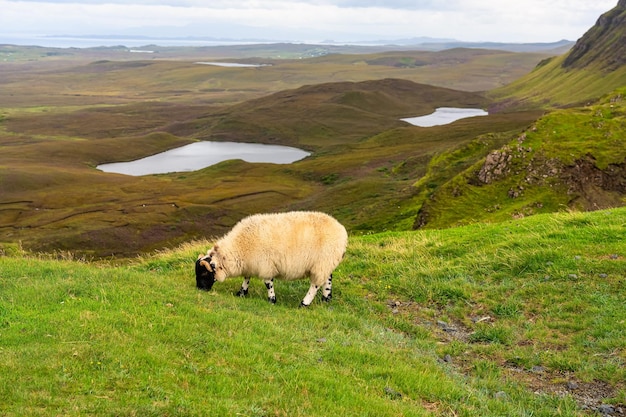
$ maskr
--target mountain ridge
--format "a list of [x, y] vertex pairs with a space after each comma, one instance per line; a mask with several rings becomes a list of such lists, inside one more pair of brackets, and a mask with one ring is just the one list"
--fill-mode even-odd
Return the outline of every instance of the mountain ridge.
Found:
[[[595, 25], [584, 34], [574, 45], [562, 64], [562, 68], [583, 68], [595, 65], [599, 62], [603, 71], [608, 72], [612, 71], [626, 64], [626, 20], [626, 0], [620, 0], [616, 7], [600, 16]], [[622, 31], [617, 29], [622, 27]]]
[[622, 86], [626, 85], [626, 1], [620, 0], [616, 7], [600, 16], [595, 25], [586, 32], [566, 54], [557, 56], [541, 61], [533, 71], [513, 82], [502, 87], [488, 91], [486, 95], [494, 101], [491, 111], [505, 111], [513, 109], [542, 107], [546, 109], [579, 105], [594, 101]]

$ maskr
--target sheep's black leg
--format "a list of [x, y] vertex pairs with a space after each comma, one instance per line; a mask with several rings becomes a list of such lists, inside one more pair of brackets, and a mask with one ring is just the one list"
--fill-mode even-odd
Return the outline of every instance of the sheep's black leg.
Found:
[[273, 304], [277, 303], [276, 302], [276, 299], [273, 281], [273, 279], [265, 280], [265, 284], [268, 291], [268, 301]]
[[246, 296], [248, 293], [249, 284], [250, 280], [250, 277], [244, 277], [244, 279], [242, 285], [240, 289], [236, 294], [237, 296], [242, 297]]
[[332, 274], [331, 274], [325, 284], [322, 291], [322, 300], [326, 302], [329, 302], [332, 298]]

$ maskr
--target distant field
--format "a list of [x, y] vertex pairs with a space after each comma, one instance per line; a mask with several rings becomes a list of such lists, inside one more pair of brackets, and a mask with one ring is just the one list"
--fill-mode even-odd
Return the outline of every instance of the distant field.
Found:
[[[0, 62], [2, 107], [26, 107], [50, 104], [56, 107], [70, 105], [114, 104], [153, 100], [183, 103], [221, 104], [225, 102], [230, 103], [308, 84], [344, 81], [359, 81], [387, 78], [406, 79], [421, 83], [468, 91], [485, 91], [504, 85], [527, 73], [540, 61], [548, 56], [544, 53], [517, 53], [498, 51], [462, 49], [437, 52], [413, 51], [370, 54], [333, 54], [304, 59], [281, 59], [266, 51], [260, 51], [256, 58], [229, 56], [222, 50], [215, 51], [201, 48], [195, 49], [178, 48], [173, 51], [153, 54], [132, 54], [126, 49], [99, 48], [82, 50], [70, 49], [53, 50], [0, 46], [0, 56], [10, 56], [10, 60]], [[211, 60], [270, 64], [261, 68], [226, 68], [195, 64], [195, 62]]]

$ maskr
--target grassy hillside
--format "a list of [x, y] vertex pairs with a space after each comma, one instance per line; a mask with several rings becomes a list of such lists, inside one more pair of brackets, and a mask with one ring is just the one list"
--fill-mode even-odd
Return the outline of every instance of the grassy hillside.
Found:
[[427, 196], [420, 210], [417, 225], [421, 227], [443, 227], [477, 221], [498, 221], [545, 212], [553, 212], [566, 209], [591, 210], [626, 205], [626, 99], [626, 88], [620, 88], [596, 103], [581, 107], [553, 111], [540, 118], [526, 130], [495, 151], [491, 151], [497, 137], [493, 135], [486, 135], [453, 151], [444, 152], [431, 160], [427, 174], [415, 184], [421, 196]]
[[304, 86], [297, 89], [287, 90], [232, 106], [218, 113], [211, 114], [204, 118], [198, 118], [166, 128], [172, 133], [207, 140], [232, 140], [242, 142], [276, 143], [302, 147], [312, 150], [329, 150], [334, 146], [358, 143], [384, 131], [407, 125], [399, 119], [413, 115], [432, 113], [437, 106], [452, 106], [485, 108], [489, 102], [479, 94], [421, 84], [399, 79], [383, 79], [357, 82], [328, 83]]
[[595, 409], [609, 415], [626, 406], [626, 325], [624, 285], [626, 209], [605, 211], [545, 215], [488, 226], [478, 225], [440, 231], [397, 232], [350, 238], [348, 254], [335, 273], [334, 298], [329, 306], [317, 300], [308, 310], [296, 308], [308, 287], [306, 281], [277, 284], [278, 305], [267, 304], [265, 286], [255, 281], [247, 300], [232, 296], [241, 283], [235, 279], [216, 285], [211, 293], [196, 291], [192, 262], [210, 243], [201, 241], [118, 265], [74, 259], [56, 260], [15, 250], [0, 257], [0, 414], [5, 416], [164, 415], [191, 416], [220, 415], [271, 416], [410, 416], [591, 415]]
[[626, 84], [626, 65], [609, 72], [604, 71], [598, 66], [592, 65], [583, 69], [567, 69], [562, 66], [568, 55], [562, 55], [544, 61], [530, 73], [503, 87], [489, 91], [486, 95], [491, 99], [498, 103], [493, 109], [498, 110], [505, 108], [550, 108], [584, 104], [598, 99], [604, 95]]
[[557, 107], [575, 104], [579, 105], [589, 101], [593, 101], [626, 84], [626, 3], [621, 0], [616, 7], [600, 16], [595, 25], [580, 38], [569, 52], [561, 56], [543, 61], [529, 74], [504, 87], [493, 90], [488, 93], [489, 97], [499, 102], [498, 107], [507, 107], [524, 108], [541, 106], [546, 107]]

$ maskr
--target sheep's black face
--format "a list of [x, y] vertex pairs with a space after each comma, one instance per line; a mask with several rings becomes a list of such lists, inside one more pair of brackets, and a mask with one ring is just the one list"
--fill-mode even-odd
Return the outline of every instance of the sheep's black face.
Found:
[[215, 267], [211, 262], [211, 258], [207, 257], [205, 258], [199, 258], [196, 262], [195, 267], [197, 288], [208, 291], [210, 290], [215, 282]]

